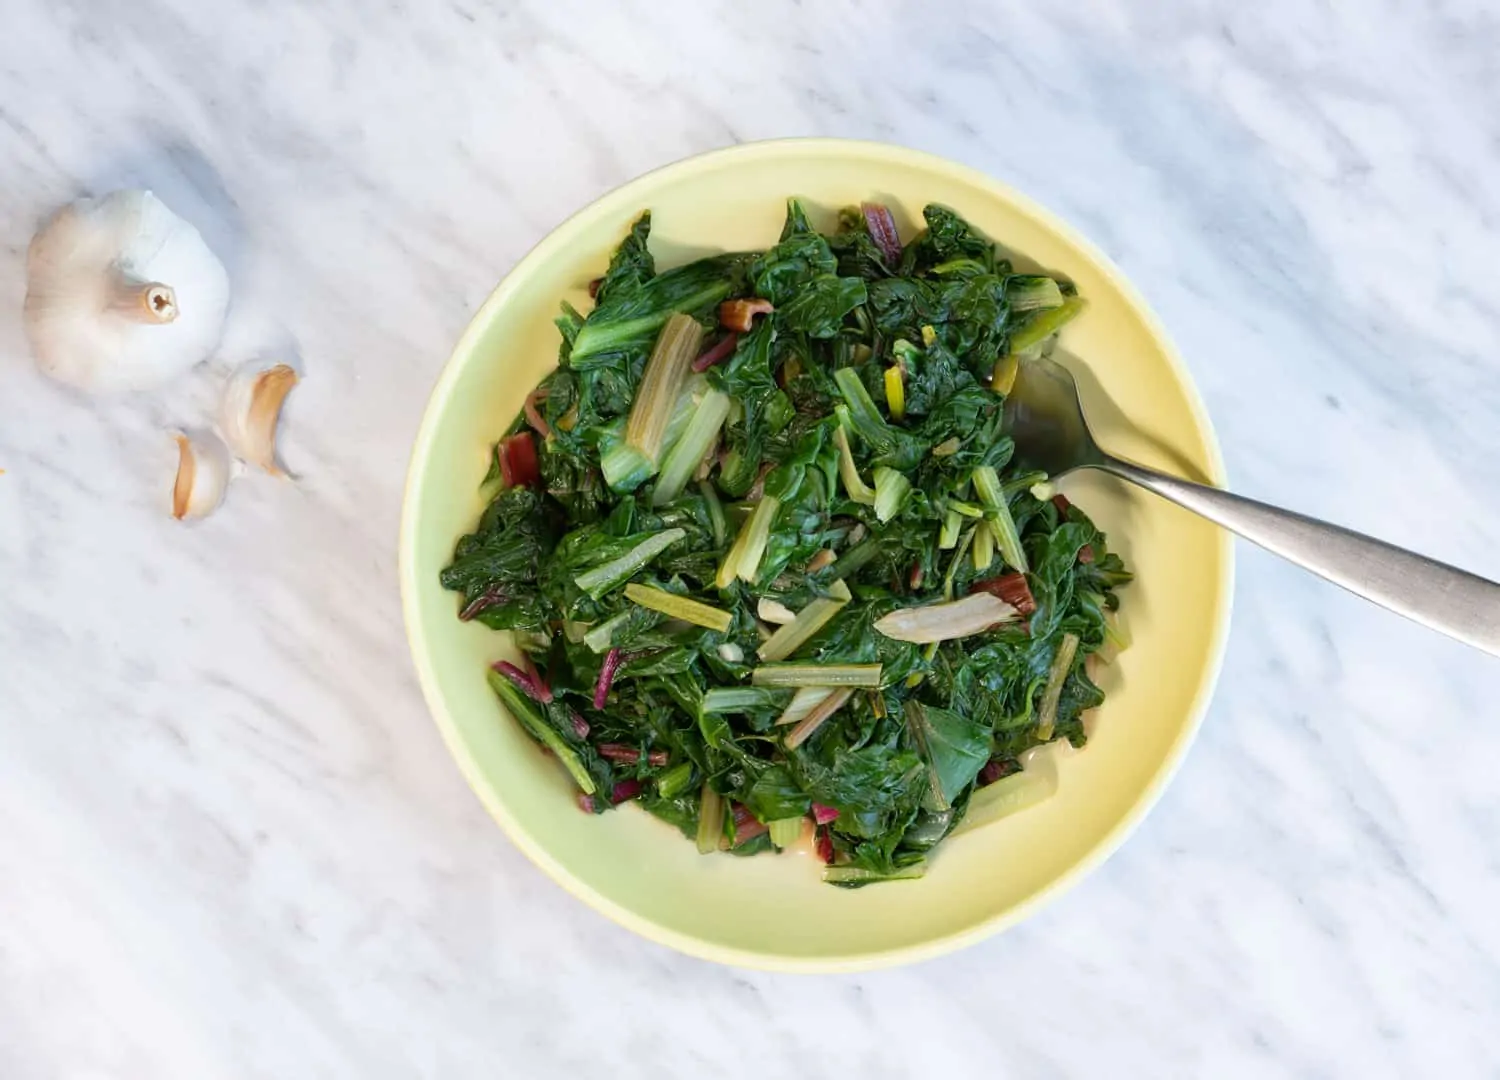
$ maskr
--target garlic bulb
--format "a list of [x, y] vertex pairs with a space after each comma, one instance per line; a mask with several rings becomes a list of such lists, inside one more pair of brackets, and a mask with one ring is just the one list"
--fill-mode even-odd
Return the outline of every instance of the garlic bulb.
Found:
[[286, 475], [276, 462], [275, 442], [277, 425], [284, 399], [300, 379], [295, 370], [283, 363], [267, 369], [245, 367], [229, 381], [221, 406], [220, 429], [236, 457], [273, 475]]
[[105, 392], [149, 389], [163, 384], [206, 358], [219, 341], [229, 300], [227, 271], [194, 227], [175, 215], [149, 191], [118, 191], [98, 199], [82, 199], [59, 210], [34, 236], [28, 254], [28, 287], [24, 312], [25, 329], [39, 368], [50, 377], [88, 391]]
[[179, 462], [172, 495], [172, 514], [177, 519], [205, 517], [222, 503], [230, 476], [231, 464], [228, 450], [220, 439], [208, 432], [192, 436], [179, 432], [175, 436], [179, 452]]

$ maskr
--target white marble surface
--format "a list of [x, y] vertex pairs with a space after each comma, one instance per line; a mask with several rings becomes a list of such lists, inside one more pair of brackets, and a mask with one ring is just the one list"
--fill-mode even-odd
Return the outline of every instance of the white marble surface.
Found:
[[[1500, 1076], [1500, 665], [1383, 614], [1247, 549], [1224, 678], [1198, 746], [1155, 814], [1107, 867], [1027, 925], [965, 953], [905, 970], [824, 980], [737, 972], [687, 959], [632, 937], [563, 895], [492, 826], [438, 743], [408, 666], [395, 589], [394, 539], [406, 452], [429, 386], [466, 319], [504, 270], [554, 223], [602, 191], [656, 164], [742, 139], [813, 133], [888, 139], [949, 155], [1017, 184], [1079, 223], [1134, 277], [1173, 331], [1210, 404], [1236, 486], [1500, 576], [1500, 27], [1485, 0], [1138, 4], [571, 3], [164, 0], [10, 0], [0, 31], [0, 894], [0, 1076], [7, 1080], [598, 1075], [639, 1078], [901, 1076]], [[167, 426], [200, 418], [220, 375], [210, 369], [153, 398], [95, 403], [48, 384], [30, 368], [18, 323], [26, 242], [40, 217], [75, 193], [146, 183], [198, 222], [231, 260], [239, 291], [220, 365], [295, 355], [308, 376], [290, 404], [283, 450], [300, 483], [242, 480], [219, 516], [187, 529], [166, 518]]]

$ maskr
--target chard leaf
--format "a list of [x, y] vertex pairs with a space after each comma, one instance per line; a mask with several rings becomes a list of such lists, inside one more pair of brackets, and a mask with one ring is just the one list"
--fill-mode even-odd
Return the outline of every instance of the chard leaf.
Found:
[[648, 210], [639, 217], [612, 257], [610, 264], [595, 294], [596, 307], [607, 305], [616, 300], [622, 301], [643, 289], [656, 273], [654, 260], [648, 248], [648, 240], [651, 224], [651, 215]]
[[940, 803], [933, 809], [946, 810], [973, 781], [991, 756], [991, 732], [986, 725], [970, 720], [952, 710], [914, 702], [907, 707], [907, 718], [934, 778], [934, 791]]
[[764, 822], [803, 816], [809, 812], [812, 799], [801, 788], [787, 767], [779, 765], [764, 769], [746, 793], [745, 804], [758, 819]]

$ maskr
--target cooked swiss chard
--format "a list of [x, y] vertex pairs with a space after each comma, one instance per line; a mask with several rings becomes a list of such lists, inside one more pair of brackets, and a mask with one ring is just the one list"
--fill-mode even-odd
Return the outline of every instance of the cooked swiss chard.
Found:
[[1083, 713], [1103, 700], [1084, 663], [1113, 633], [1106, 621], [1129, 574], [1084, 513], [1013, 466], [1001, 408], [1020, 353], [1041, 348], [1083, 305], [1070, 282], [1015, 270], [999, 250], [950, 209], [927, 206], [924, 231], [903, 246], [889, 210], [873, 203], [842, 213], [832, 235], [819, 234], [793, 199], [779, 241], [765, 252], [718, 255], [658, 274], [648, 247], [650, 214], [641, 216], [594, 287], [595, 308], [586, 316], [563, 304], [560, 361], [495, 448], [491, 478], [504, 484], [441, 578], [462, 596], [459, 615], [514, 634], [520, 657], [497, 662], [489, 677], [509, 713], [566, 768], [590, 813], [634, 800], [710, 850], [752, 854], [812, 839], [832, 882], [847, 886], [919, 876], [929, 852], [965, 819], [988, 821], [1047, 797], [1051, 784], [1020, 770], [1025, 751], [1054, 739], [1084, 742]]

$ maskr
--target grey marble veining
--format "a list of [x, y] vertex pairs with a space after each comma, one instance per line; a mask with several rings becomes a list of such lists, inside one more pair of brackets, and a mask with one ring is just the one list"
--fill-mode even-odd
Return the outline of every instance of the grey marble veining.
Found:
[[[396, 598], [394, 539], [406, 455], [430, 383], [469, 315], [508, 266], [571, 210], [641, 170], [711, 147], [784, 134], [831, 134], [892, 140], [960, 159], [1019, 186], [1081, 225], [1135, 279], [1171, 329], [1211, 406], [1236, 486], [1500, 577], [1500, 77], [1500, 28], [1490, 4], [1471, 2], [932, 4], [491, 3], [13, 0], [0, 31], [0, 916], [0, 1076], [7, 1080], [540, 1076], [587, 1070], [615, 1077], [1056, 1076], [1500, 1076], [1500, 734], [1496, 662], [1398, 621], [1257, 552], [1242, 550], [1232, 637], [1219, 693], [1187, 766], [1133, 841], [1081, 886], [1021, 928], [958, 955], [905, 970], [818, 980], [720, 970], [640, 941], [565, 897], [492, 826], [441, 748], [410, 673]], [[203, 227], [236, 276], [236, 302], [222, 356], [162, 395], [98, 403], [45, 382], [30, 366], [18, 321], [27, 240], [44, 214], [78, 193], [144, 183]], [[223, 512], [189, 529], [167, 517], [168, 426], [200, 418], [225, 367], [259, 356], [295, 359], [308, 376], [290, 400], [282, 451], [301, 481], [239, 480]]]

